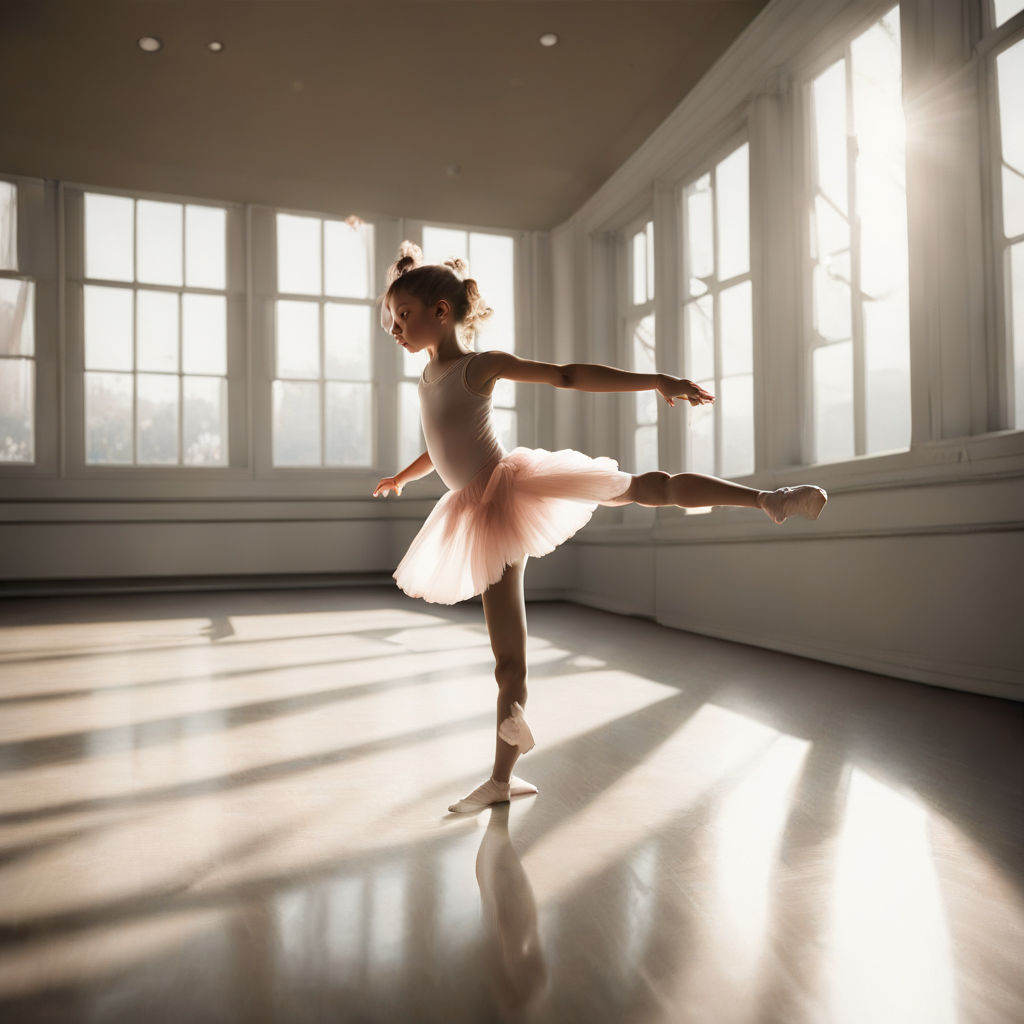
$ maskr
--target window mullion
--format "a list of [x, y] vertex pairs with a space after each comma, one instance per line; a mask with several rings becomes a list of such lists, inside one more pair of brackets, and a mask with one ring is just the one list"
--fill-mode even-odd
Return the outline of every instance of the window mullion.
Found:
[[[711, 190], [710, 202], [712, 234], [712, 271], [711, 278], [713, 333], [713, 372], [715, 395], [720, 399], [722, 361], [720, 299], [721, 284], [718, 279], [719, 257], [719, 232], [717, 199], [718, 193], [717, 164], [710, 170]], [[721, 402], [717, 401], [712, 405], [714, 422], [713, 457], [714, 472], [720, 475], [722, 471], [722, 423]]]

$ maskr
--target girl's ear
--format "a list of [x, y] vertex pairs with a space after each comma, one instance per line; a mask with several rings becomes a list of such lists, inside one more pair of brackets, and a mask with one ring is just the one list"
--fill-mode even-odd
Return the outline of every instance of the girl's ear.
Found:
[[450, 315], [451, 309], [450, 305], [446, 299], [439, 299], [435, 307], [435, 316], [443, 321]]

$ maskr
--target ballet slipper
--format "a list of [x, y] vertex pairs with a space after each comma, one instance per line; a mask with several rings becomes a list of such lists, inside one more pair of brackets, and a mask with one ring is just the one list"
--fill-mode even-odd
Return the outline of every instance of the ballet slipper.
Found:
[[535, 741], [531, 730], [526, 720], [523, 708], [517, 701], [512, 704], [512, 715], [502, 721], [498, 729], [498, 737], [509, 745], [518, 747], [521, 754], [525, 754], [535, 746]]
[[825, 489], [812, 485], [799, 485], [794, 487], [784, 487], [768, 492], [762, 492], [758, 504], [777, 525], [790, 516], [797, 515], [813, 520], [817, 519], [828, 499]]

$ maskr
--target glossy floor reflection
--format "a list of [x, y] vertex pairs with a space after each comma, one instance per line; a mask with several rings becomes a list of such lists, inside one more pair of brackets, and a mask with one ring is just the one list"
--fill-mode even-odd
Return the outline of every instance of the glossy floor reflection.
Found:
[[472, 817], [448, 815], [447, 804], [485, 778], [493, 746], [493, 664], [480, 606], [428, 606], [385, 588], [0, 600], [0, 1019], [22, 1022], [306, 1021], [809, 1022], [930, 1024], [1024, 1020], [1024, 705], [875, 676], [705, 638], [559, 602], [529, 604], [530, 718], [539, 744], [516, 768], [542, 792]]

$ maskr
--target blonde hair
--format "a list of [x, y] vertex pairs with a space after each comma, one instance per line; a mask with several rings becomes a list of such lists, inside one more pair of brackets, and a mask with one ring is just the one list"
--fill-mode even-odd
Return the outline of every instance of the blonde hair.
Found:
[[484, 302], [475, 279], [468, 277], [468, 264], [458, 257], [446, 260], [441, 264], [424, 264], [422, 248], [407, 239], [400, 244], [398, 258], [389, 268], [387, 274], [387, 290], [380, 300], [382, 305], [387, 303], [397, 291], [412, 295], [429, 307], [444, 298], [451, 307], [455, 324], [460, 327], [466, 343], [472, 347], [478, 323], [492, 316], [494, 311]]

